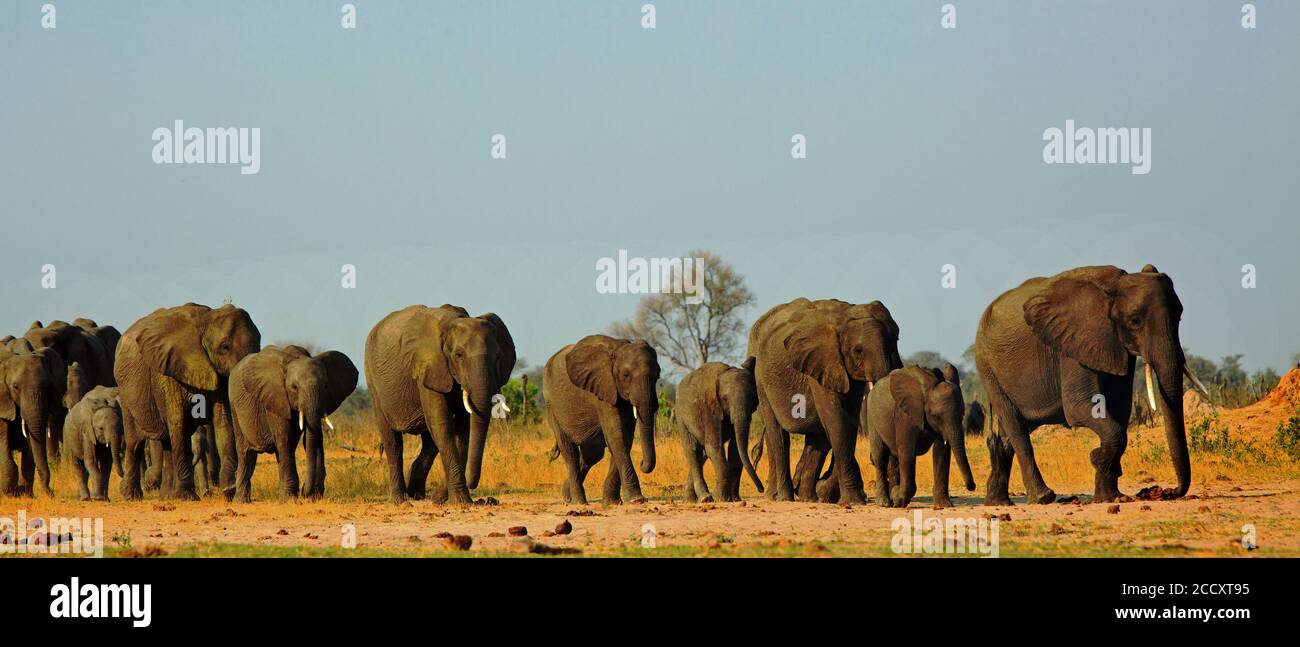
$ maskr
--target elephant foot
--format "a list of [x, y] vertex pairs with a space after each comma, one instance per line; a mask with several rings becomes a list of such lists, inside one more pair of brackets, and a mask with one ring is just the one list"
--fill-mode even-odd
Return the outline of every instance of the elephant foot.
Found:
[[986, 494], [983, 505], [988, 506], [1013, 506], [1014, 504], [1007, 494], [996, 495], [992, 493]]
[[1093, 498], [1093, 503], [1126, 502], [1130, 502], [1134, 500], [1131, 496], [1122, 493], [1116, 488], [1100, 489], [1096, 491]]
[[1027, 492], [1026, 497], [1027, 502], [1031, 504], [1048, 504], [1052, 503], [1056, 500], [1057, 496], [1055, 492], [1049, 488], [1048, 488], [1040, 492]]
[[473, 499], [467, 491], [452, 490], [447, 492], [446, 499], [446, 504], [463, 505], [469, 505], [473, 503]]
[[952, 500], [946, 496], [941, 497], [934, 497], [933, 506], [936, 509], [949, 508], [954, 507]]
[[793, 491], [789, 489], [782, 490], [769, 488], [766, 494], [767, 498], [774, 501], [794, 501], [795, 499]]
[[893, 503], [887, 494], [881, 493], [877, 493], [874, 499], [875, 506], [884, 507], [893, 507]]
[[79, 494], [78, 496], [78, 500], [81, 501], [88, 501], [92, 500], [92, 496], [91, 498], [89, 494]]
[[724, 502], [732, 503], [741, 501], [741, 498], [737, 495], [730, 493], [725, 494], [721, 496], [721, 501]]
[[430, 501], [437, 505], [443, 505], [447, 503], [449, 498], [447, 489], [444, 487], [440, 487], [435, 489]]
[[[426, 492], [425, 488], [408, 488], [407, 497], [411, 500], [424, 500], [426, 497]], [[446, 498], [445, 490], [443, 490], [443, 498]]]
[[837, 493], [837, 501], [827, 501], [833, 504], [837, 502], [843, 505], [862, 505], [867, 502], [866, 497], [860, 492], [851, 492], [841, 494]]
[[183, 489], [173, 492], [168, 498], [181, 501], [198, 501], [201, 499], [194, 490], [189, 490]]

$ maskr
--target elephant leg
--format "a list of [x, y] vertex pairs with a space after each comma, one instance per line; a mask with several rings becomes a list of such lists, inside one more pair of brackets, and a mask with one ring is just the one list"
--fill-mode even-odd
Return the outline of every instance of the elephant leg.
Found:
[[[1118, 480], [1122, 473], [1121, 460], [1127, 444], [1127, 431], [1119, 416], [1096, 418], [1091, 416], [1092, 403], [1087, 401], [1087, 414], [1076, 413], [1073, 417], [1067, 412], [1067, 419], [1081, 419], [1086, 421], [1082, 423], [1098, 435], [1100, 445], [1091, 451], [1090, 460], [1095, 469], [1094, 502], [1098, 503], [1114, 501], [1125, 496], [1119, 491]], [[1108, 396], [1107, 402], [1111, 401]]]
[[[148, 463], [144, 473], [142, 487], [147, 490], [159, 490], [162, 486], [163, 472], [162, 468], [163, 460], [163, 447], [161, 441], [145, 441]], [[145, 466], [144, 461], [140, 465]], [[123, 416], [127, 415], [124, 410]]]
[[393, 430], [386, 420], [377, 401], [372, 405], [377, 432], [382, 443], [381, 450], [387, 461], [387, 471], [390, 502], [398, 504], [406, 501], [406, 488], [402, 465], [403, 453], [403, 442], [401, 434]]
[[[421, 389], [420, 394], [427, 432], [431, 437], [443, 467], [447, 503], [465, 505], [473, 502], [467, 485], [465, 470], [467, 457], [457, 440], [458, 430], [457, 421], [450, 408], [445, 397], [436, 392]], [[417, 491], [417, 486], [421, 489], [424, 485], [422, 480], [417, 482], [413, 473], [410, 478], [408, 490]]]
[[[35, 439], [34, 433], [29, 444], [31, 453], [34, 463], [35, 471], [44, 494], [52, 498], [54, 494], [50, 486], [51, 476], [48, 454], [48, 439]], [[32, 491], [34, 497], [35, 489], [35, 481], [33, 485]]]
[[[209, 425], [204, 428], [205, 433], [206, 451], [204, 464], [207, 483], [206, 487], [220, 489], [225, 494], [229, 494], [226, 489], [233, 488], [238, 459], [236, 449], [228, 446], [225, 451], [226, 455], [223, 460], [221, 448], [222, 443], [233, 443], [235, 436], [233, 430], [228, 439], [217, 432], [214, 425]], [[229, 477], [225, 476], [228, 470]]]
[[[141, 469], [144, 465], [146, 446], [146, 440], [135, 438], [128, 433], [123, 443], [123, 477], [120, 486], [120, 492], [124, 500], [140, 500], [143, 496], [143, 491], [141, 483]], [[124, 423], [131, 417], [124, 406], [122, 412]]]
[[680, 436], [683, 452], [687, 465], [687, 472], [684, 487], [684, 496], [686, 501], [691, 503], [700, 502], [712, 502], [712, 497], [704, 481], [702, 470], [702, 464], [704, 459], [702, 449], [692, 433], [686, 429], [681, 429]]
[[183, 406], [175, 406], [172, 410], [167, 412], [168, 417], [166, 421], [169, 450], [165, 467], [164, 478], [170, 477], [171, 481], [169, 488], [165, 483], [163, 490], [163, 498], [196, 501], [200, 499], [195, 491], [191, 438], [199, 423], [189, 415]]
[[565, 468], [566, 474], [566, 479], [562, 486], [562, 497], [564, 502], [582, 505], [586, 505], [587, 501], [580, 471], [580, 464], [579, 447], [566, 439], [560, 438], [560, 434], [557, 432], [556, 448]]
[[907, 508], [916, 492], [915, 469], [915, 445], [905, 440], [899, 444], [898, 451], [899, 481], [898, 494], [894, 502], [896, 508]]
[[632, 462], [630, 453], [635, 431], [635, 424], [632, 420], [624, 421], [615, 414], [606, 417], [602, 422], [606, 442], [611, 458], [612, 464], [605, 483], [605, 502], [617, 504], [624, 501], [643, 504], [646, 500], [641, 491], [638, 477]]
[[234, 501], [242, 503], [251, 503], [251, 481], [256, 467], [257, 453], [247, 446], [242, 439], [237, 439], [237, 470], [235, 482], [235, 490]]
[[0, 419], [0, 495], [11, 496], [16, 496], [18, 488], [18, 465], [14, 462], [12, 454], [16, 447], [10, 441], [10, 423], [6, 420]]
[[721, 439], [714, 437], [704, 444], [704, 449], [709, 460], [713, 465], [715, 476], [715, 485], [719, 492], [719, 496], [725, 503], [737, 500], [729, 497], [728, 466], [724, 447]]
[[761, 402], [758, 408], [761, 412], [764, 424], [763, 440], [769, 463], [765, 491], [769, 499], [780, 501], [794, 501], [794, 486], [791, 478], [789, 461], [790, 441], [789, 433], [780, 427], [775, 414], [767, 404]]
[[819, 502], [828, 503], [839, 503], [841, 492], [839, 473], [839, 465], [833, 454], [824, 474], [818, 479], [816, 487], [817, 497]]
[[739, 443], [733, 437], [729, 442], [727, 446], [726, 458], [728, 467], [729, 482], [728, 482], [730, 494], [736, 502], [741, 500], [740, 489], [743, 465], [741, 461], [739, 452], [744, 450], [738, 450]]
[[[426, 497], [427, 489], [427, 476], [439, 452], [439, 448], [434, 442], [429, 432], [425, 430], [418, 435], [421, 443], [419, 452], [410, 465], [407, 483], [407, 497], [416, 500], [421, 500]], [[445, 487], [434, 498], [440, 502], [447, 500]], [[444, 452], [443, 461], [447, 461], [447, 456]]]
[[[72, 460], [73, 471], [77, 486], [79, 500], [84, 501], [91, 499], [91, 492], [87, 485], [88, 477], [92, 486], [97, 490], [101, 476], [98, 472], [100, 468], [95, 464], [97, 457], [92, 454], [83, 458], [83, 460]], [[90, 463], [90, 470], [87, 469], [87, 463]], [[90, 451], [96, 451], [92, 447]]]
[[168, 492], [171, 492], [175, 486], [175, 480], [174, 471], [171, 466], [173, 457], [167, 443], [159, 443], [159, 459], [158, 463], [160, 472], [159, 493], [160, 498], [166, 498]]
[[1008, 431], [1008, 437], [1016, 459], [1020, 466], [1022, 479], [1026, 487], [1026, 499], [1029, 504], [1048, 504], [1055, 501], [1056, 495], [1045, 483], [1037, 465], [1029, 433], [1025, 428], [1023, 421], [1017, 419], [1007, 423]]
[[804, 436], [804, 448], [800, 458], [794, 469], [793, 481], [798, 499], [804, 501], [817, 501], [816, 487], [817, 481], [830, 450], [830, 444], [827, 438], [820, 433], [809, 433]]
[[19, 483], [18, 490], [20, 495], [27, 496], [34, 496], [35, 486], [36, 465], [33, 456], [30, 439], [23, 443], [20, 448], [19, 469]]
[[111, 475], [113, 467], [112, 462], [112, 454], [111, 449], [104, 447], [97, 447], [96, 449], [99, 477], [93, 481], [93, 486], [91, 489], [92, 500], [107, 501], [109, 500], [108, 492]]
[[322, 432], [316, 436], [314, 447], [309, 443], [310, 454], [311, 470], [314, 475], [312, 481], [311, 491], [306, 493], [309, 497], [316, 498], [323, 497], [325, 492], [325, 482], [326, 472], [324, 448], [324, 434]]
[[869, 442], [871, 461], [875, 469], [875, 504], [882, 507], [892, 507], [893, 503], [890, 493], [890, 483], [889, 474], [890, 456], [888, 448], [879, 435], [872, 433]]
[[935, 508], [945, 508], [953, 506], [949, 493], [949, 470], [951, 449], [946, 443], [936, 442], [932, 450], [933, 486], [933, 503]]
[[298, 435], [290, 422], [287, 428], [281, 431], [276, 438], [276, 454], [279, 467], [282, 498], [297, 498], [299, 494], [299, 476], [296, 463], [296, 452], [298, 441]]

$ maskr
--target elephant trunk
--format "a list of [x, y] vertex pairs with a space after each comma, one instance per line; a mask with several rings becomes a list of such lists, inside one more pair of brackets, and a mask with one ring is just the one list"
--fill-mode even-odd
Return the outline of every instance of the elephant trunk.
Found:
[[466, 464], [466, 485], [471, 490], [477, 488], [479, 483], [486, 438], [490, 420], [494, 380], [490, 379], [488, 371], [483, 369], [473, 380], [469, 386], [464, 401], [471, 416], [469, 441]]
[[656, 467], [656, 457], [654, 440], [658, 401], [651, 390], [651, 396], [644, 399], [640, 405], [634, 405], [634, 414], [637, 419], [637, 433], [640, 439], [641, 447], [641, 454], [640, 469], [642, 473], [651, 473]]
[[966, 491], [971, 491], [975, 490], [975, 485], [965, 446], [965, 434], [959, 423], [954, 422], [945, 430], [944, 434], [963, 478]]
[[122, 458], [123, 450], [123, 438], [121, 432], [114, 434], [110, 439], [109, 446], [113, 468], [120, 478], [123, 476]]
[[736, 450], [739, 455], [743, 468], [752, 480], [760, 494], [764, 492], [764, 487], [757, 474], [749, 453], [750, 429], [753, 414], [742, 407], [736, 407], [737, 410], [731, 411], [731, 416], [735, 433]]
[[1185, 431], [1182, 401], [1182, 379], [1184, 371], [1184, 359], [1179, 346], [1177, 334], [1169, 335], [1168, 347], [1146, 358], [1154, 372], [1158, 383], [1158, 405], [1162, 418], [1167, 442], [1178, 482], [1174, 497], [1181, 497], [1189, 490], [1191, 482], [1191, 473], [1187, 439]]

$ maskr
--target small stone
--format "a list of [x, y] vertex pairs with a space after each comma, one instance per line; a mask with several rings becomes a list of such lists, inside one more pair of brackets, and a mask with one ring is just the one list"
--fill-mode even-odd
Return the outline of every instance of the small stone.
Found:
[[446, 547], [453, 550], [468, 551], [471, 547], [473, 543], [472, 537], [465, 535], [453, 535], [444, 539], [444, 543]]
[[286, 536], [290, 533], [285, 529], [279, 529], [276, 534], [282, 536]]
[[524, 526], [515, 526], [509, 528], [507, 532], [510, 536], [519, 537], [528, 536], [528, 529]]
[[559, 535], [566, 535], [571, 533], [573, 529], [572, 524], [566, 519], [557, 525], [554, 531], [554, 534]]
[[1120, 504], [1114, 504], [1109, 506], [1107, 510], [1107, 514], [1118, 514], [1120, 511]]

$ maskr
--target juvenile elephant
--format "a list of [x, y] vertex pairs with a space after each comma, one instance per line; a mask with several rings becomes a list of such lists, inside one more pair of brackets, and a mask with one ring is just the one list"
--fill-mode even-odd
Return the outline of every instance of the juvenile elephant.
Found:
[[[0, 492], [8, 495], [33, 494], [37, 474], [44, 494], [52, 496], [48, 450], [48, 433], [51, 417], [57, 412], [61, 417], [66, 414], [64, 398], [67, 384], [67, 368], [57, 352], [49, 347], [28, 351], [20, 344], [12, 344], [0, 351]], [[21, 453], [21, 473], [13, 460], [13, 452]]]
[[[1177, 330], [1183, 309], [1170, 278], [1149, 264], [1135, 275], [1113, 266], [1080, 267], [1049, 277], [1032, 278], [996, 298], [981, 316], [975, 344], [976, 363], [989, 397], [991, 432], [986, 437], [992, 463], [985, 503], [992, 505], [1011, 505], [1008, 488], [1012, 457], [1018, 461], [1030, 503], [1051, 503], [1057, 495], [1043, 482], [1028, 435], [1044, 423], [1087, 427], [1097, 434], [1101, 444], [1090, 453], [1095, 472], [1094, 502], [1106, 502], [1122, 497], [1118, 485], [1132, 404], [1135, 362], [1138, 355], [1145, 359], [1148, 400], [1160, 411], [1178, 484], [1171, 495], [1182, 496], [1190, 488], [1191, 476], [1182, 405], [1183, 375], [1204, 391], [1187, 366]], [[1100, 405], [1103, 415], [1093, 414]]]
[[220, 464], [220, 486], [227, 497], [233, 496], [235, 462], [234, 437], [230, 418], [227, 379], [237, 362], [260, 349], [260, 333], [247, 312], [228, 304], [216, 309], [192, 303], [181, 306], [159, 309], [132, 324], [118, 343], [114, 374], [119, 385], [125, 432], [122, 495], [128, 500], [142, 497], [141, 478], [146, 443], [151, 440], [161, 441], [164, 474], [161, 497], [196, 500], [190, 437], [204, 421], [213, 425]]
[[[897, 347], [898, 327], [886, 307], [877, 300], [867, 304], [852, 304], [834, 299], [814, 301], [801, 298], [772, 308], [756, 322], [750, 332], [747, 358], [742, 366], [754, 372], [759, 398], [758, 410], [764, 422], [764, 444], [770, 456], [766, 495], [777, 500], [793, 500], [797, 483], [799, 499], [852, 502], [865, 502], [860, 471], [854, 452], [864, 394], [877, 381], [902, 364]], [[805, 434], [805, 448], [793, 482], [789, 462], [790, 433]], [[816, 479], [828, 453], [833, 452], [832, 476], [819, 494]]]
[[[435, 500], [456, 503], [471, 503], [470, 491], [478, 486], [493, 397], [508, 380], [516, 362], [515, 345], [506, 324], [492, 312], [472, 317], [461, 307], [445, 304], [437, 309], [417, 304], [389, 314], [372, 328], [366, 343], [364, 368], [379, 436], [388, 465], [389, 494], [393, 502], [425, 498], [427, 476], [435, 458], [441, 453], [445, 476], [445, 491], [437, 492]], [[421, 437], [421, 450], [411, 464], [408, 478], [404, 478], [402, 462], [402, 433]]]
[[286, 347], [269, 346], [246, 357], [238, 363], [230, 375], [230, 395], [233, 409], [238, 461], [235, 498], [242, 502], [250, 502], [251, 484], [258, 453], [275, 453], [279, 465], [282, 494], [287, 497], [299, 497], [299, 478], [295, 457], [298, 441], [306, 435], [307, 478], [302, 487], [302, 495], [314, 498], [323, 496], [325, 472], [323, 425], [332, 425], [328, 418], [355, 389], [359, 372], [347, 356], [337, 351], [326, 351], [313, 356], [304, 348], [291, 345]]
[[608, 446], [613, 464], [604, 483], [603, 500], [606, 505], [622, 503], [624, 499], [638, 503], [645, 502], [630, 456], [634, 433], [640, 434], [642, 452], [640, 468], [643, 473], [652, 473], [656, 462], [654, 436], [658, 402], [656, 387], [660, 372], [656, 351], [644, 341], [632, 341], [601, 335], [592, 335], [563, 348], [549, 359], [545, 367], [543, 387], [547, 419], [556, 439], [554, 453], [563, 459], [568, 474], [561, 491], [565, 502], [587, 504], [583, 482], [590, 468], [602, 459]]
[[757, 475], [748, 452], [750, 422], [758, 404], [757, 392], [752, 372], [712, 361], [687, 374], [678, 385], [674, 413], [682, 431], [680, 437], [689, 469], [684, 489], [686, 499], [692, 502], [713, 500], [703, 476], [702, 465], [706, 458], [713, 463], [718, 487], [722, 501], [739, 501], [740, 476], [742, 465], [761, 494], [765, 489]]
[[99, 386], [91, 390], [72, 407], [67, 417], [63, 431], [64, 437], [65, 458], [72, 464], [78, 483], [78, 495], [81, 500], [108, 500], [108, 491], [110, 468], [121, 477], [123, 473], [121, 458], [123, 446], [123, 429], [118, 388]]
[[216, 449], [211, 425], [205, 424], [199, 426], [191, 438], [191, 452], [195, 476], [196, 490], [201, 495], [206, 493], [219, 483], [219, 476], [212, 468], [216, 467]]
[[[867, 396], [867, 404], [861, 409], [861, 425], [867, 432], [876, 473], [876, 504], [906, 508], [916, 491], [915, 470], [916, 457], [925, 454], [932, 446], [934, 507], [952, 507], [948, 489], [950, 452], [955, 456], [967, 490], [974, 490], [975, 486], [965, 449], [962, 425], [964, 406], [957, 369], [947, 363], [941, 371], [912, 365], [893, 371], [878, 382]], [[897, 487], [891, 495], [890, 462], [897, 463]]]

